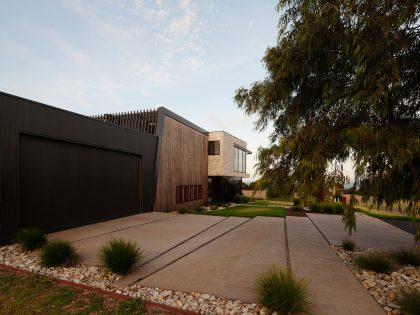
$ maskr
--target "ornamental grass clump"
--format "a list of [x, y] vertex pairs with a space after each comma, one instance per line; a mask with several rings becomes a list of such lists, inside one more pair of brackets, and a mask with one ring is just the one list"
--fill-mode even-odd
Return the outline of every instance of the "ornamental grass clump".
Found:
[[384, 255], [375, 254], [373, 255], [368, 255], [360, 256], [356, 257], [354, 261], [357, 266], [363, 269], [367, 270], [371, 270], [380, 273], [388, 273], [394, 270], [394, 264], [393, 262], [388, 256]]
[[258, 298], [259, 303], [273, 312], [284, 315], [294, 313], [309, 314], [311, 309], [309, 301], [309, 295], [307, 285], [303, 280], [295, 278], [292, 272], [286, 270], [276, 265], [271, 265], [264, 271], [258, 275], [255, 284], [255, 292]]
[[396, 252], [392, 255], [394, 259], [398, 264], [405, 265], [420, 266], [420, 254], [416, 253], [412, 250], [409, 250], [403, 249], [397, 252]]
[[143, 253], [140, 247], [134, 242], [128, 240], [118, 239], [112, 239], [107, 242], [100, 250], [99, 255], [99, 260], [103, 266], [110, 270], [110, 271], [120, 275], [125, 275], [132, 271], [134, 267], [143, 257]]
[[32, 251], [37, 249], [43, 246], [47, 241], [46, 237], [42, 230], [35, 228], [26, 228], [21, 230], [16, 233], [15, 238], [16, 242], [20, 244], [25, 250]]
[[414, 289], [410, 291], [412, 292], [405, 292], [401, 294], [398, 298], [398, 303], [401, 307], [404, 312], [404, 314], [409, 314], [416, 315], [420, 314], [420, 291]]
[[342, 241], [342, 246], [344, 250], [349, 251], [354, 251], [355, 247], [355, 242], [349, 239], [345, 239], [343, 240]]
[[76, 250], [70, 242], [61, 240], [56, 240], [49, 242], [41, 248], [41, 265], [45, 267], [55, 267], [60, 266], [67, 267], [74, 266], [79, 260], [79, 256]]

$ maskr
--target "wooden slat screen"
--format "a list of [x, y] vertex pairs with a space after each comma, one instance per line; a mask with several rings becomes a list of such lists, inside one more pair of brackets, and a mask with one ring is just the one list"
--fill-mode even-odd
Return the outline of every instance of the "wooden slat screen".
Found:
[[109, 114], [105, 114], [90, 116], [93, 118], [110, 123], [137, 130], [148, 134], [155, 135], [156, 131], [158, 112], [157, 110], [145, 110], [141, 111], [128, 112]]

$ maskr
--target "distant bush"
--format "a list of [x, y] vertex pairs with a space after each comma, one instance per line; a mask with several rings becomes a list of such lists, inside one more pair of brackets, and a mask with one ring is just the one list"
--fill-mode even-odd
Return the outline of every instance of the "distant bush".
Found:
[[301, 200], [298, 198], [294, 198], [293, 201], [293, 205], [296, 206], [300, 206], [301, 204]]
[[309, 294], [306, 284], [301, 280], [294, 277], [292, 273], [276, 265], [272, 265], [263, 272], [259, 274], [255, 283], [255, 291], [257, 295], [258, 302], [271, 311], [280, 314], [293, 314], [297, 313], [301, 314], [310, 313]]
[[180, 214], [186, 214], [188, 210], [185, 208], [181, 208], [180, 210], [179, 208], [177, 212]]
[[338, 214], [340, 214], [344, 213], [345, 208], [344, 207], [342, 203], [335, 203], [333, 204], [334, 208], [334, 212]]
[[211, 205], [210, 208], [212, 210], [217, 210], [219, 207], [219, 205], [213, 204], [215, 205]]
[[420, 314], [420, 291], [414, 289], [410, 291], [412, 292], [403, 292], [398, 298], [398, 303], [401, 307], [404, 312], [404, 314], [409, 314], [416, 315]]
[[309, 205], [309, 209], [314, 212], [320, 212], [321, 210], [321, 205], [317, 202], [310, 202]]
[[357, 266], [363, 269], [370, 270], [380, 273], [388, 273], [394, 270], [394, 266], [393, 262], [388, 256], [375, 254], [376, 255], [368, 255], [360, 256], [356, 257], [354, 261]]
[[392, 255], [396, 262], [402, 265], [420, 266], [420, 255], [416, 253], [412, 250], [406, 250], [404, 249], [394, 253]]
[[250, 202], [250, 198], [244, 195], [238, 194], [236, 194], [233, 198], [234, 203], [241, 204], [247, 203]]
[[196, 207], [195, 212], [203, 212], [204, 209], [200, 207], [201, 208], [197, 208]]
[[55, 240], [50, 242], [49, 242], [41, 248], [41, 264], [45, 267], [55, 267], [60, 266], [67, 267], [75, 265], [79, 261], [79, 256], [76, 251], [76, 250], [70, 242], [61, 240]]
[[47, 241], [45, 234], [40, 229], [34, 228], [26, 228], [17, 232], [14, 238], [17, 243], [21, 244], [24, 249], [30, 251], [32, 251], [39, 248], [44, 245]]
[[349, 239], [345, 239], [343, 240], [342, 241], [342, 246], [344, 250], [349, 251], [354, 251], [355, 247], [355, 242]]
[[117, 274], [124, 275], [128, 274], [134, 267], [134, 265], [140, 261], [143, 257], [142, 250], [137, 245], [137, 244], [131, 241], [120, 239], [112, 239], [107, 242], [99, 251], [99, 260], [101, 264], [111, 271]]
[[321, 206], [322, 211], [326, 213], [331, 214], [335, 213], [335, 208], [333, 204], [329, 203], [322, 203]]
[[302, 207], [299, 205], [295, 206], [293, 206], [292, 205], [291, 210], [296, 211], [304, 211], [303, 207]]

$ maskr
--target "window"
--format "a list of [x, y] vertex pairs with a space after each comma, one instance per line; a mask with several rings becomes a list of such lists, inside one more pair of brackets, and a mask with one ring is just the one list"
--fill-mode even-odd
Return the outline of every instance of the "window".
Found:
[[245, 173], [246, 171], [246, 156], [247, 152], [244, 150], [240, 148], [235, 146], [234, 149], [234, 171], [237, 172]]
[[202, 194], [203, 196], [202, 189], [202, 185], [184, 185], [180, 186], [176, 186], [176, 203], [178, 204], [193, 201], [202, 199]]
[[208, 155], [219, 155], [220, 153], [220, 141], [209, 141], [208, 144]]

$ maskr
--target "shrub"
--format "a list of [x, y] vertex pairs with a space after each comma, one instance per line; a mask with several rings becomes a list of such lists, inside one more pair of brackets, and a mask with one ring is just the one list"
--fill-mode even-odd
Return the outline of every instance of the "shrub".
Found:
[[323, 212], [331, 214], [335, 212], [335, 208], [333, 204], [329, 203], [325, 203], [321, 205], [322, 210]]
[[343, 240], [342, 241], [342, 246], [344, 250], [349, 251], [354, 251], [355, 247], [355, 242], [349, 239], [345, 239]]
[[200, 207], [201, 208], [197, 208], [196, 207], [195, 212], [202, 212], [204, 209]]
[[300, 206], [301, 204], [301, 202], [299, 198], [294, 198], [293, 201], [293, 205], [296, 206]]
[[212, 210], [216, 210], [220, 207], [217, 205], [211, 205], [210, 208]]
[[271, 265], [263, 272], [258, 275], [255, 284], [255, 291], [257, 295], [259, 303], [273, 312], [275, 311], [280, 314], [301, 313], [306, 313], [310, 312], [309, 296], [307, 286], [302, 280], [295, 278], [292, 273], [275, 265]]
[[32, 228], [27, 228], [21, 230], [16, 233], [15, 238], [16, 242], [22, 245], [25, 250], [32, 251], [39, 248], [44, 245], [47, 241], [45, 234], [40, 229]]
[[45, 267], [53, 267], [60, 266], [67, 267], [72, 266], [78, 262], [79, 256], [71, 243], [67, 241], [59, 240], [56, 240], [49, 242], [41, 248], [41, 264]]
[[403, 308], [401, 309], [404, 311], [404, 315], [406, 313], [410, 314], [415, 315], [419, 314], [420, 306], [420, 291], [413, 290], [410, 292], [405, 292], [400, 295], [398, 299], [398, 304]]
[[187, 209], [185, 208], [181, 208], [180, 210], [179, 208], [177, 212], [180, 214], [186, 214], [187, 213]]
[[355, 258], [355, 264], [361, 268], [363, 269], [370, 270], [380, 273], [387, 273], [391, 272], [394, 268], [393, 262], [392, 261], [388, 256], [382, 255], [366, 255], [364, 256], [359, 256]]
[[343, 204], [339, 203], [335, 203], [333, 204], [334, 208], [334, 212], [340, 214], [344, 213], [344, 208]]
[[141, 260], [143, 256], [142, 250], [137, 246], [137, 244], [131, 241], [120, 239], [112, 239], [107, 242], [100, 250], [99, 255], [99, 260], [101, 264], [111, 271], [117, 274], [124, 275], [128, 274], [133, 268], [135, 264]]
[[304, 209], [299, 205], [297, 206], [293, 206], [290, 208], [294, 211], [303, 211]]
[[317, 202], [310, 202], [309, 205], [309, 209], [313, 211], [314, 212], [320, 212], [321, 210], [321, 205]]
[[396, 262], [402, 265], [420, 266], [420, 255], [416, 253], [412, 250], [404, 250], [404, 249], [397, 252], [396, 252], [392, 255]]
[[244, 195], [238, 194], [236, 194], [233, 198], [234, 203], [241, 204], [247, 203], [250, 202], [250, 198]]

